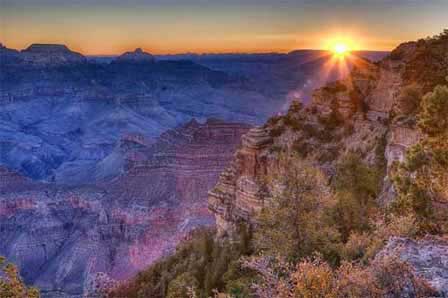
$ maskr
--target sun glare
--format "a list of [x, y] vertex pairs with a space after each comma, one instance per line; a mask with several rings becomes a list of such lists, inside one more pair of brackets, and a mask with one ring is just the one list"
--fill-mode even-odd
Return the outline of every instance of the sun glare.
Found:
[[334, 54], [342, 56], [348, 53], [349, 52], [349, 48], [347, 44], [340, 42], [335, 44], [332, 50]]
[[328, 39], [325, 43], [325, 48], [333, 54], [333, 56], [340, 58], [343, 58], [351, 54], [350, 53], [350, 52], [358, 49], [358, 45], [356, 44], [355, 43], [353, 39], [346, 36], [344, 37], [337, 37]]

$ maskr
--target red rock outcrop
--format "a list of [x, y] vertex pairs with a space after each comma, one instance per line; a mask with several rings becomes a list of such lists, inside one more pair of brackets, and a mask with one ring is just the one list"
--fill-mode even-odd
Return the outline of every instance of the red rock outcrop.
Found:
[[218, 184], [209, 192], [209, 209], [214, 213], [219, 237], [235, 233], [241, 220], [250, 221], [253, 214], [259, 211], [263, 206], [263, 199], [262, 190], [257, 180], [268, 172], [267, 152], [265, 149], [271, 145], [272, 140], [267, 129], [257, 127], [250, 130], [247, 134], [242, 137], [242, 148], [236, 152], [233, 164], [221, 174]]

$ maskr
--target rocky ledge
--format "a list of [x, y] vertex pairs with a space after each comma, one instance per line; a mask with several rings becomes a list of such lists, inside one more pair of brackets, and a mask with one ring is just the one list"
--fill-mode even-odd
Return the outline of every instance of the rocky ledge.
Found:
[[391, 238], [386, 246], [383, 250], [377, 257], [392, 256], [400, 258], [406, 262], [415, 270], [416, 274], [425, 280], [443, 297], [447, 297], [448, 293], [448, 240], [443, 238], [429, 237], [419, 240], [414, 240], [396, 237], [398, 238]]

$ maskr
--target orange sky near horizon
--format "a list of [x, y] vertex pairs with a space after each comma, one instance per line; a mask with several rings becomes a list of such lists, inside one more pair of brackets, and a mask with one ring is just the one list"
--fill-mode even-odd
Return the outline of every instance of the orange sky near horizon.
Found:
[[180, 3], [173, 0], [131, 0], [127, 1], [109, 0], [78, 0], [74, 1], [52, 0], [3, 0], [0, 5], [0, 42], [11, 48], [22, 49], [33, 43], [56, 43], [65, 44], [73, 50], [89, 55], [116, 55], [139, 47], [154, 54], [196, 53], [287, 52], [297, 49], [327, 49], [332, 40], [347, 40], [352, 50], [391, 50], [402, 42], [430, 36], [441, 32], [447, 25], [448, 1], [388, 0], [365, 1], [337, 0], [297, 0], [270, 1], [266, 0], [228, 1], [185, 0]]

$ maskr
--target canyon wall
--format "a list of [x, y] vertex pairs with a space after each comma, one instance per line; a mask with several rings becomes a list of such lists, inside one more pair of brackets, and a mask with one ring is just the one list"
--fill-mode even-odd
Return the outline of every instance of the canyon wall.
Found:
[[4, 255], [17, 264], [25, 281], [40, 288], [44, 297], [80, 297], [92, 292], [98, 284], [109, 284], [129, 278], [159, 258], [173, 250], [177, 243], [196, 227], [214, 225], [214, 219], [207, 209], [207, 192], [217, 181], [219, 174], [230, 162], [243, 134], [249, 129], [249, 125], [212, 120], [200, 124], [194, 120], [182, 127], [167, 131], [154, 142], [147, 141], [144, 136], [132, 134], [123, 137], [117, 150], [122, 150], [124, 158], [123, 173], [111, 181], [106, 181], [94, 186], [78, 186], [74, 187], [35, 182], [5, 168], [0, 168], [0, 255]]

